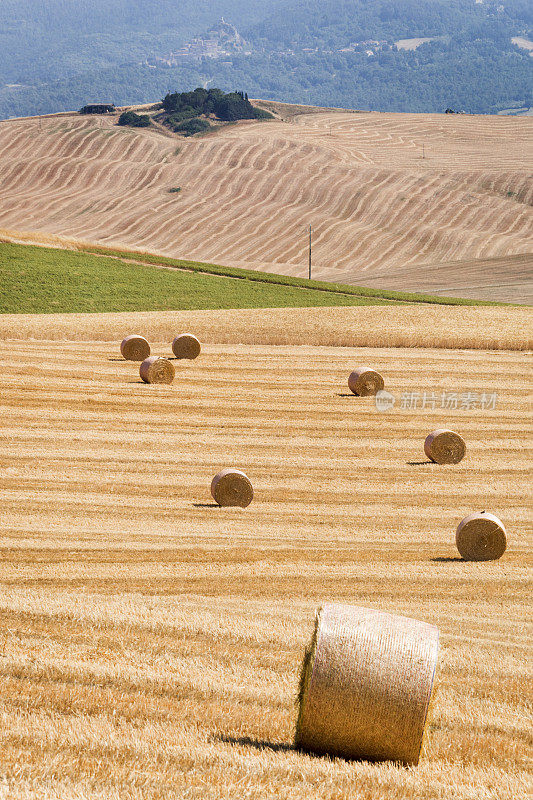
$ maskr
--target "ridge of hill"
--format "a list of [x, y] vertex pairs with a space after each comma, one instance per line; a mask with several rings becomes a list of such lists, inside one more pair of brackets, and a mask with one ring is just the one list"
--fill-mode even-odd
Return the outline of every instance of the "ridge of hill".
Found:
[[54, 235], [114, 248], [144, 250], [172, 257], [305, 277], [307, 272], [308, 225], [313, 227], [313, 277], [321, 280], [443, 294], [517, 303], [532, 303], [531, 254], [533, 179], [529, 168], [533, 157], [532, 118], [364, 113], [325, 111], [298, 114], [292, 111], [276, 121], [236, 123], [203, 137], [185, 140], [150, 129], [127, 129], [116, 127], [116, 116], [84, 118], [74, 114], [0, 122], [0, 171], [3, 176], [0, 228], [43, 236]]

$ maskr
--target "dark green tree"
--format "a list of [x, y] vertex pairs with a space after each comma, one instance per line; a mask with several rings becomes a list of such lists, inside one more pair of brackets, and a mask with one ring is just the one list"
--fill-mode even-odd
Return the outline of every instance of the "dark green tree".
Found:
[[150, 124], [150, 119], [148, 115], [139, 115], [132, 111], [126, 111], [128, 112], [123, 112], [120, 116], [117, 124], [121, 126], [142, 127], [148, 127]]

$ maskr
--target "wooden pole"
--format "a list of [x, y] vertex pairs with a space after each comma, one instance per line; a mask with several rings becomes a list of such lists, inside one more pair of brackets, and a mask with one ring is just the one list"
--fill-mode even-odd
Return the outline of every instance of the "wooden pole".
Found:
[[308, 262], [308, 276], [309, 280], [311, 280], [312, 258], [312, 228], [310, 224], [309, 227], [309, 239]]

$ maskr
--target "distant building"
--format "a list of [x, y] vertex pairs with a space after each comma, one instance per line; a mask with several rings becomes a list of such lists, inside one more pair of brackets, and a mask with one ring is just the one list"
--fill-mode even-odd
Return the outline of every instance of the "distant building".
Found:
[[[175, 66], [184, 60], [199, 61], [203, 58], [218, 59], [237, 54], [244, 54], [247, 43], [234, 26], [221, 18], [220, 22], [215, 25], [202, 35], [195, 37], [179, 49], [165, 56], [155, 56], [145, 63], [149, 66], [158, 65]], [[250, 54], [250, 49], [245, 53]]]
[[114, 113], [116, 112], [116, 108], [114, 104], [89, 104], [81, 108], [79, 112], [81, 114], [101, 114]]

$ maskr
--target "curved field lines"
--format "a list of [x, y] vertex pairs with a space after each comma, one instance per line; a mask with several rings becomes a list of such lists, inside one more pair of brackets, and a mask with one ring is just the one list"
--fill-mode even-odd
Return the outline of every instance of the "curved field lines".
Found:
[[[291, 122], [245, 123], [226, 127], [201, 139], [181, 140], [155, 131], [116, 128], [114, 118], [86, 119], [75, 115], [0, 122], [0, 228], [34, 232], [159, 252], [173, 256], [304, 276], [307, 269], [307, 226], [313, 225], [314, 278], [365, 284], [394, 274], [397, 288], [404, 270], [409, 271], [409, 288], [460, 294], [470, 286], [476, 297], [527, 302], [533, 216], [533, 178], [528, 169], [533, 157], [531, 118], [326, 112], [291, 117]], [[505, 263], [511, 264], [512, 286], [506, 288]], [[169, 189], [180, 186], [180, 193], [169, 194]], [[491, 273], [498, 258], [498, 275]]]

